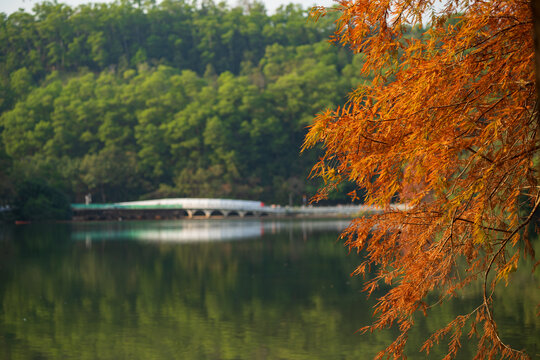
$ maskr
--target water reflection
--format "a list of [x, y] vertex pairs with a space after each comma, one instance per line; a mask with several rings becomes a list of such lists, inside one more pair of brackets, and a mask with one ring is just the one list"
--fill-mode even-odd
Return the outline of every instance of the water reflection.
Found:
[[[347, 221], [262, 221], [255, 220], [177, 222], [173, 221], [78, 224], [38, 224], [0, 229], [0, 359], [370, 359], [396, 336], [393, 330], [362, 337], [354, 331], [371, 322], [371, 310], [376, 298], [367, 299], [362, 290], [362, 278], [349, 276], [360, 259], [354, 254], [348, 255], [342, 244], [336, 241], [339, 229], [347, 225]], [[535, 312], [539, 289], [526, 275], [513, 280], [514, 287], [498, 292], [495, 313], [504, 323], [504, 336], [514, 346], [527, 348], [534, 356], [540, 328]], [[429, 334], [445, 325], [453, 317], [478, 305], [481, 289], [474, 289], [425, 317], [419, 317], [410, 341], [409, 359], [426, 359], [417, 350]], [[203, 237], [204, 230], [221, 224], [229, 230], [244, 224], [254, 233], [240, 241], [229, 241], [223, 237]], [[474, 358], [474, 342], [463, 341], [464, 348], [457, 359]], [[441, 359], [447, 347], [443, 344], [429, 355], [429, 359]], [[197, 229], [197, 237], [177, 237], [185, 229]], [[162, 233], [169, 234], [170, 240], [160, 241]], [[88, 234], [91, 246], [84, 245]]]
[[266, 233], [274, 234], [289, 230], [300, 230], [305, 236], [314, 231], [327, 230], [340, 232], [349, 224], [349, 220], [324, 219], [316, 220], [311, 219], [295, 221], [287, 221], [252, 219], [248, 220], [183, 220], [152, 222], [120, 222], [98, 223], [73, 223], [72, 240], [91, 242], [97, 241], [116, 240], [158, 241], [169, 242], [178, 242], [225, 241], [260, 238]]

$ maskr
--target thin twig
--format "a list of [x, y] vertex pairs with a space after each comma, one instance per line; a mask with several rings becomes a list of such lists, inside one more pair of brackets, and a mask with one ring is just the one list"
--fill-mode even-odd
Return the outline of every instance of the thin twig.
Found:
[[485, 272], [483, 286], [483, 304], [487, 312], [488, 318], [498, 342], [504, 347], [512, 352], [523, 353], [522, 351], [515, 350], [504, 343], [500, 338], [495, 326], [495, 324], [491, 310], [489, 304], [489, 299], [490, 301], [493, 294], [492, 292], [488, 297], [487, 295], [487, 282], [488, 276], [493, 264], [496, 259], [503, 251], [510, 240], [524, 227], [530, 222], [540, 203], [540, 193], [538, 193], [536, 199], [535, 205], [525, 221], [520, 224], [503, 242], [499, 249], [492, 258]]

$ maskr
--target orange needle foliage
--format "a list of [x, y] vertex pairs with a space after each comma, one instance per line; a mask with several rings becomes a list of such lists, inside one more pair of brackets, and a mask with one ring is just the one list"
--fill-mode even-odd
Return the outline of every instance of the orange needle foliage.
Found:
[[[506, 0], [480, 1], [445, 1], [431, 19], [432, 25], [424, 39], [404, 39], [404, 25], [420, 22], [422, 14], [433, 12], [434, 0], [342, 0], [334, 11], [339, 13], [334, 41], [365, 55], [364, 74], [375, 77], [371, 84], [356, 89], [342, 108], [318, 114], [305, 140], [304, 149], [322, 143], [324, 154], [312, 170], [312, 175], [322, 177], [326, 184], [314, 200], [322, 198], [340, 182], [349, 181], [367, 191], [367, 202], [384, 208], [384, 213], [355, 219], [342, 236], [350, 250], [365, 250], [366, 260], [355, 270], [356, 275], [375, 270], [376, 276], [366, 284], [366, 289], [370, 294], [381, 281], [393, 285], [392, 289], [377, 301], [375, 322], [364, 330], [375, 330], [397, 324], [402, 334], [377, 357], [404, 357], [403, 349], [416, 311], [427, 311], [426, 296], [434, 290], [444, 301], [478, 278], [484, 282], [484, 301], [475, 309], [457, 318], [426, 341], [422, 350], [427, 351], [444, 336], [449, 335], [448, 360], [457, 354], [464, 325], [473, 325], [469, 335], [479, 337], [477, 359], [508, 358], [514, 359], [529, 358], [524, 352], [512, 349], [500, 339], [492, 313], [492, 294], [496, 283], [517, 268], [521, 257], [535, 255], [525, 232], [540, 202], [538, 155], [540, 143], [535, 82], [533, 29], [530, 5], [527, 1]], [[406, 211], [390, 207], [396, 196], [407, 206]], [[319, 8], [312, 13], [316, 17], [323, 15], [327, 9]]]

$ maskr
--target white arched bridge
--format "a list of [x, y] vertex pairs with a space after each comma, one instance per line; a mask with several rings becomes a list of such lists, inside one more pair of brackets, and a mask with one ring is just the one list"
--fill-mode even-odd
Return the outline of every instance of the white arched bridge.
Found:
[[[168, 219], [191, 218], [234, 217], [234, 216], [242, 218], [246, 217], [279, 216], [341, 216], [346, 217], [368, 212], [377, 212], [381, 210], [372, 206], [362, 205], [318, 206], [284, 207], [274, 205], [268, 206], [259, 201], [224, 199], [196, 198], [171, 198], [140, 201], [99, 204], [72, 204], [73, 218], [77, 220], [137, 219]], [[393, 208], [402, 210], [403, 205], [394, 205]]]
[[229, 217], [236, 216], [242, 218], [248, 216], [256, 216], [281, 215], [286, 213], [285, 209], [274, 206], [265, 206], [265, 204], [259, 201], [236, 200], [230, 199], [188, 198], [173, 198], [169, 199], [161, 199], [103, 204], [72, 204], [72, 209], [74, 214], [74, 218], [90, 220], [105, 219], [117, 219], [168, 218], [187, 218], [202, 217], [206, 218], [217, 217]]

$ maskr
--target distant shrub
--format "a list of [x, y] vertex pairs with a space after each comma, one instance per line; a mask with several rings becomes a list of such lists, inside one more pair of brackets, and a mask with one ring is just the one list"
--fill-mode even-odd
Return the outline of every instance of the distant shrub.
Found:
[[70, 202], [67, 196], [61, 191], [48, 185], [42, 181], [31, 180], [27, 181], [23, 181], [17, 188], [14, 204], [14, 215], [17, 220], [35, 220], [39, 221], [48, 220], [66, 220], [71, 218]]

